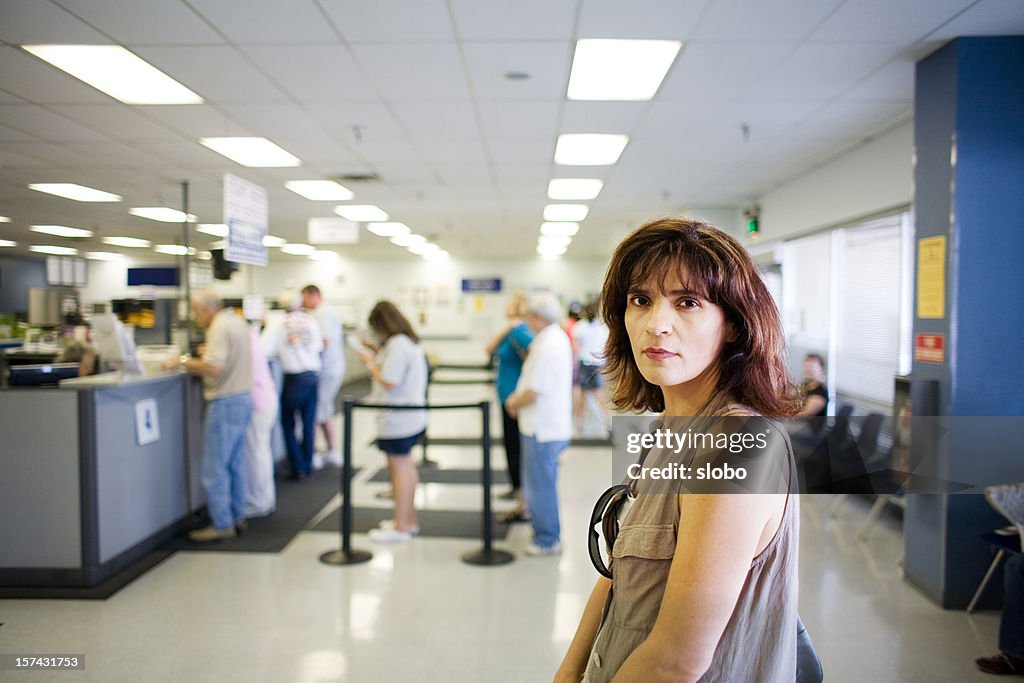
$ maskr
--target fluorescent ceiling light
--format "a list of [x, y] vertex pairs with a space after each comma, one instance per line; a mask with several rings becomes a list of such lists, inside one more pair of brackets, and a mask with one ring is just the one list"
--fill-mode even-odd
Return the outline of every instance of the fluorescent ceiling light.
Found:
[[114, 98], [131, 105], [157, 104], [202, 104], [204, 99], [121, 46], [101, 45], [25, 45], [25, 50]]
[[13, 247], [17, 246], [17, 242], [12, 240], [0, 239], [0, 247]]
[[335, 213], [340, 216], [354, 222], [383, 222], [388, 220], [388, 214], [375, 205], [341, 205], [334, 208]]
[[148, 240], [130, 237], [114, 236], [110, 236], [108, 237], [103, 237], [101, 242], [114, 246], [133, 248], [145, 248], [150, 246], [151, 242]]
[[542, 260], [547, 260], [551, 261], [556, 260], [560, 260], [563, 253], [541, 253], [540, 255]]
[[199, 139], [201, 144], [243, 166], [250, 167], [294, 167], [301, 165], [301, 160], [269, 140], [262, 137], [212, 137]]
[[450, 258], [450, 254], [443, 250], [438, 249], [438, 250], [433, 251], [423, 254], [423, 258], [429, 261], [448, 261]]
[[354, 193], [350, 190], [337, 182], [328, 180], [299, 180], [285, 182], [286, 188], [310, 200], [319, 201], [346, 201], [354, 198]]
[[367, 225], [367, 229], [374, 234], [383, 237], [395, 237], [401, 235], [406, 235], [411, 232], [409, 227], [403, 223], [399, 222], [372, 222]]
[[541, 235], [538, 240], [538, 245], [545, 245], [566, 247], [572, 242], [572, 238], [567, 236], [553, 236]]
[[187, 248], [183, 245], [171, 244], [162, 244], [154, 246], [154, 251], [164, 254], [175, 255], [183, 255], [187, 253], [194, 254], [196, 250], [193, 248]]
[[548, 198], [555, 200], [588, 200], [596, 198], [599, 194], [603, 186], [603, 181], [598, 179], [580, 178], [559, 178], [550, 180], [548, 188]]
[[566, 246], [538, 244], [537, 249], [537, 253], [543, 256], [559, 256], [565, 253], [567, 249]]
[[590, 166], [615, 164], [618, 160], [629, 139], [627, 135], [615, 134], [561, 134], [557, 139], [554, 160], [556, 164]]
[[545, 222], [541, 224], [540, 231], [541, 235], [559, 236], [566, 236], [571, 237], [576, 235], [579, 230], [579, 223], [575, 222]]
[[69, 238], [85, 238], [93, 236], [93, 232], [89, 230], [71, 227], [55, 225], [34, 225], [30, 227], [31, 231], [40, 233]]
[[75, 255], [79, 252], [74, 248], [50, 245], [32, 245], [28, 248], [34, 252], [55, 255], [65, 255], [70, 256]]
[[270, 247], [281, 247], [288, 243], [284, 238], [271, 235], [265, 235], [262, 240], [263, 246]]
[[122, 196], [72, 183], [34, 183], [27, 186], [30, 189], [82, 202], [122, 202]]
[[309, 259], [317, 261], [336, 261], [339, 257], [339, 253], [329, 250], [315, 250], [313, 253], [309, 254]]
[[4, 216], [0, 216], [0, 223], [10, 223], [11, 219], [8, 217]]
[[85, 252], [85, 258], [93, 260], [111, 261], [123, 259], [124, 257], [122, 254], [114, 252]]
[[133, 215], [157, 221], [175, 223], [181, 223], [185, 222], [187, 217], [189, 222], [195, 222], [196, 216], [190, 214], [186, 215], [184, 212], [174, 209], [166, 207], [136, 207], [129, 209], [129, 213]]
[[420, 245], [425, 244], [427, 240], [424, 236], [417, 234], [411, 233], [394, 236], [390, 240], [393, 244], [404, 247], [409, 247], [415, 245]]
[[407, 247], [412, 254], [423, 255], [430, 252], [440, 250], [440, 248], [435, 244], [427, 242], [415, 243]]
[[225, 237], [228, 233], [228, 226], [224, 224], [199, 224], [196, 228], [198, 232], [217, 237]]
[[543, 215], [544, 220], [550, 222], [578, 222], [584, 220], [589, 212], [589, 208], [585, 205], [579, 204], [551, 204], [544, 207]]
[[568, 100], [600, 100], [647, 101], [653, 98], [681, 48], [681, 42], [663, 40], [582, 39], [577, 42], [567, 92]]
[[283, 253], [302, 256], [309, 256], [318, 250], [312, 245], [301, 243], [289, 243], [284, 245], [280, 248]]

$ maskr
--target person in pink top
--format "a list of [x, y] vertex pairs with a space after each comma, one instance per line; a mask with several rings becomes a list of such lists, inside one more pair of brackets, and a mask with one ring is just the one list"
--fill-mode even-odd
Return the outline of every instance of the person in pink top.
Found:
[[246, 517], [261, 517], [272, 513], [276, 506], [276, 496], [274, 480], [274, 465], [271, 444], [272, 432], [277, 420], [279, 401], [276, 388], [270, 372], [267, 358], [261, 344], [258, 327], [251, 327], [253, 372], [252, 390], [253, 412], [246, 433], [246, 444], [247, 460], [245, 493]]

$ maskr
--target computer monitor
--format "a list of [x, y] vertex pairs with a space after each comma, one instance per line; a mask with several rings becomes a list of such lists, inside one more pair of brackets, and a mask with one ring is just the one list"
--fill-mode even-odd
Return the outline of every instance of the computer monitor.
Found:
[[136, 354], [135, 342], [132, 334], [113, 314], [93, 315], [90, 322], [92, 327], [93, 343], [99, 354], [102, 363], [114, 370], [132, 374], [142, 374], [142, 367], [139, 359]]
[[59, 364], [33, 365], [20, 365], [10, 366], [9, 386], [56, 386], [61, 380], [79, 377], [79, 363], [61, 363]]

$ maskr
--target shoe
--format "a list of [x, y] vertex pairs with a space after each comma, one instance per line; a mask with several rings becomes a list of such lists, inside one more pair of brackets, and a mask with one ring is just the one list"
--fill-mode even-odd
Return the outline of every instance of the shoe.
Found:
[[979, 670], [986, 673], [998, 675], [1024, 675], [1024, 662], [1001, 652], [993, 656], [975, 659], [975, 663]]
[[516, 492], [514, 488], [507, 491], [496, 496], [500, 500], [515, 500], [516, 496]]
[[334, 467], [341, 467], [343, 463], [342, 455], [338, 449], [334, 449], [326, 452], [323, 457], [324, 464]]
[[527, 556], [536, 557], [557, 555], [561, 553], [561, 543], [557, 542], [554, 545], [545, 547], [532, 543], [526, 548], [525, 552]]
[[[393, 530], [396, 528], [394, 520], [390, 519], [382, 520], [377, 528], [383, 530]], [[419, 525], [415, 525], [406, 531], [414, 536], [419, 535], [421, 530]]]
[[234, 526], [236, 534], [240, 536], [247, 532], [249, 528], [246, 518], [236, 521]]
[[523, 512], [518, 510], [513, 510], [507, 512], [501, 513], [496, 516], [496, 520], [500, 523], [507, 524], [523, 522], [529, 522], [532, 518]]
[[288, 478], [295, 482], [301, 482], [309, 477], [309, 473], [292, 472]]
[[206, 527], [189, 532], [188, 536], [191, 541], [197, 543], [229, 542], [238, 537], [234, 526], [222, 529], [210, 525]]
[[312, 457], [311, 466], [312, 471], [318, 471], [323, 469], [325, 462], [324, 457], [318, 453], [314, 453]]
[[388, 500], [392, 500], [394, 497], [393, 491], [390, 489], [384, 491], [380, 491], [375, 494], [375, 498], [379, 499]]
[[377, 528], [369, 531], [368, 535], [371, 540], [378, 543], [387, 543], [392, 544], [403, 543], [411, 541], [413, 537], [412, 533], [408, 531], [400, 531], [394, 528], [388, 529]]

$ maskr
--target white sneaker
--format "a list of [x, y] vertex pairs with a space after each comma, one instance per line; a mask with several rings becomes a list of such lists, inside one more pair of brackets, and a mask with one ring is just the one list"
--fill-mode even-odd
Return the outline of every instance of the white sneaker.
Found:
[[[387, 519], [380, 522], [377, 528], [384, 530], [393, 530], [396, 528], [395, 521], [391, 519]], [[420, 525], [415, 525], [406, 531], [414, 536], [419, 535], [420, 533]]]
[[371, 540], [378, 543], [386, 543], [390, 544], [403, 543], [411, 541], [413, 537], [413, 533], [406, 531], [400, 531], [394, 528], [388, 529], [376, 528], [378, 529], [371, 529], [368, 534]]
[[561, 553], [562, 548], [560, 543], [556, 542], [554, 545], [546, 547], [539, 546], [533, 542], [526, 548], [525, 553], [527, 556], [536, 557], [556, 555]]
[[325, 464], [335, 467], [341, 467], [343, 463], [342, 455], [338, 449], [334, 449], [324, 453], [323, 460]]
[[318, 453], [314, 453], [312, 458], [311, 469], [314, 471], [318, 471], [323, 469], [324, 465], [324, 458]]

